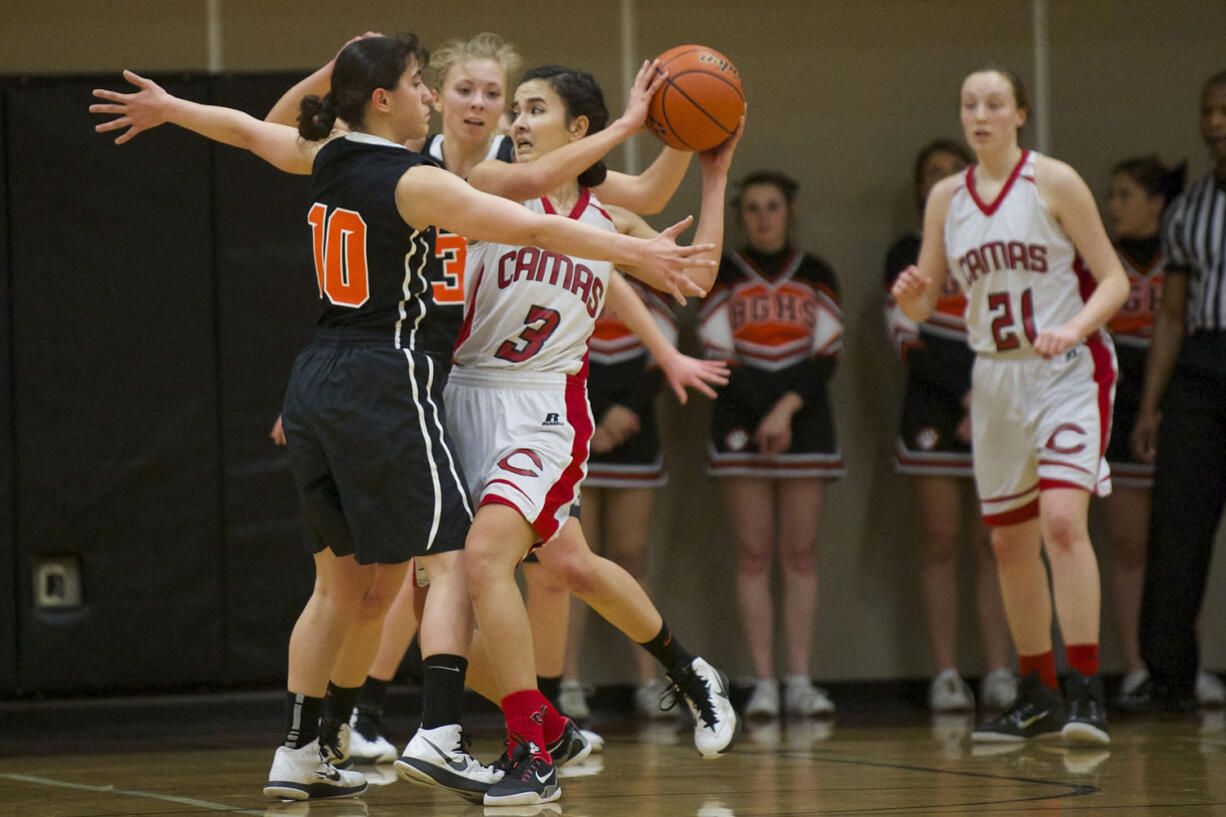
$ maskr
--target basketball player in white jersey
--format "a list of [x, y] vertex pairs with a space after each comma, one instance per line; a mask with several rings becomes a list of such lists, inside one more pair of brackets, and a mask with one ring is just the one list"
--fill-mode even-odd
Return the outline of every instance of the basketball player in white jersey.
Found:
[[[684, 651], [634, 578], [614, 563], [593, 555], [580, 535], [555, 538], [563, 525], [579, 526], [569, 513], [584, 475], [593, 423], [586, 395], [587, 343], [609, 287], [618, 285], [611, 265], [530, 246], [485, 243], [470, 245], [466, 315], [454, 356], [455, 365], [447, 388], [450, 426], [463, 430], [462, 463], [479, 508], [468, 542], [469, 584], [479, 628], [500, 687], [512, 750], [505, 776], [486, 793], [486, 804], [528, 804], [551, 801], [561, 795], [552, 761], [544, 747], [561, 728], [561, 717], [537, 690], [531, 635], [522, 599], [513, 575], [515, 566], [538, 542], [541, 563], [561, 574], [569, 588], [661, 661], [696, 718], [695, 741], [703, 756], [716, 756], [730, 748], [739, 724], [728, 698], [726, 676]], [[588, 74], [555, 65], [529, 71], [516, 93], [512, 135], [518, 162], [532, 162], [603, 129], [608, 116], [598, 87]], [[589, 189], [605, 174], [599, 163], [544, 197], [522, 202], [533, 212], [560, 214], [609, 232], [651, 233], [640, 218], [604, 208]], [[735, 141], [702, 155], [704, 177], [702, 208], [696, 236], [702, 243], [722, 243], [724, 190]], [[468, 180], [477, 188], [516, 198], [505, 164], [489, 161], [475, 168]], [[714, 276], [708, 268], [694, 269], [697, 284], [708, 287]]]
[[[1115, 355], [1102, 325], [1121, 307], [1129, 292], [1128, 281], [1104, 229], [1088, 187], [1069, 165], [1019, 147], [1017, 135], [1029, 115], [1023, 85], [1008, 69], [989, 67], [966, 76], [960, 94], [961, 123], [978, 163], [936, 185], [928, 198], [919, 264], [902, 271], [891, 292], [908, 317], [924, 321], [932, 312], [948, 269], [966, 293], [968, 342], [975, 353], [971, 413], [976, 482], [998, 562], [1002, 593], [1023, 676], [1019, 696], [1010, 710], [976, 728], [973, 738], [984, 741], [1018, 741], [1056, 732], [1073, 741], [1109, 743], [1098, 657], [1101, 582], [1087, 527], [1089, 496], [1110, 493], [1110, 480], [1105, 458], [1115, 380]], [[1053, 593], [1071, 670], [1065, 701], [1057, 682], [1051, 635], [1051, 604]], [[1052, 568], [1052, 590], [1039, 551], [1044, 545]]]

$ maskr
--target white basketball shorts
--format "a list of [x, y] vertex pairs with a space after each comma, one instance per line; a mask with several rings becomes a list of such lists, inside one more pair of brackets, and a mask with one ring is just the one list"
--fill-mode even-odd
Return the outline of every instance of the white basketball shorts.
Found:
[[514, 508], [530, 523], [543, 543], [554, 537], [578, 500], [594, 426], [589, 406], [585, 379], [579, 376], [455, 367], [444, 392], [448, 424], [472, 496], [478, 505], [501, 503]]
[[1110, 471], [1105, 458], [1116, 379], [1115, 355], [1109, 340], [1100, 332], [1056, 358], [1028, 357], [1003, 359], [980, 355], [974, 363], [971, 408], [975, 477], [985, 523], [995, 526], [1017, 524], [1038, 516], [1040, 491], [1055, 488], [1081, 488], [1101, 497], [1111, 492]]

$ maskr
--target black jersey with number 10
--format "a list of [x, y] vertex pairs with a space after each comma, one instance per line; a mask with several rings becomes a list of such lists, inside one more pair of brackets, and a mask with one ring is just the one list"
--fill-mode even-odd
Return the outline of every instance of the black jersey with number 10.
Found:
[[451, 339], [434, 312], [431, 281], [438, 278], [434, 227], [419, 230], [405, 223], [396, 205], [396, 183], [408, 169], [421, 165], [437, 165], [433, 160], [387, 140], [364, 133], [350, 133], [323, 146], [316, 155], [309, 193], [311, 204], [308, 213], [319, 294], [328, 303], [317, 324], [324, 329], [351, 329], [378, 341], [383, 335], [394, 348], [412, 349], [445, 358], [451, 354]]

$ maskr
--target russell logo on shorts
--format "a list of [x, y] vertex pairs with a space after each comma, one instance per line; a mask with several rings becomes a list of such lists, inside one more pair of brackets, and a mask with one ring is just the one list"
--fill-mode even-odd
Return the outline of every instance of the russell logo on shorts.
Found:
[[542, 425], [548, 427], [561, 426], [565, 424], [560, 419], [559, 413], [550, 412], [546, 416], [542, 424]]

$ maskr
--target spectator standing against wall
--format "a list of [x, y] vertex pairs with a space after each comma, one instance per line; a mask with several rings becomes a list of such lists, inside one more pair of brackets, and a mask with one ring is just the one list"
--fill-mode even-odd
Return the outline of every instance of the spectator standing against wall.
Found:
[[791, 232], [798, 183], [780, 172], [760, 171], [745, 177], [732, 204], [747, 238], [747, 246], [722, 258], [717, 280], [700, 313], [699, 331], [707, 356], [731, 362], [731, 380], [714, 402], [709, 450], [710, 472], [721, 479], [737, 551], [737, 591], [742, 623], [756, 676], [744, 713], [751, 718], [780, 715], [781, 701], [774, 663], [775, 620], [771, 578], [776, 553], [781, 563], [787, 670], [783, 683], [783, 707], [791, 714], [806, 716], [830, 714], [835, 709], [825, 692], [811, 683], [810, 658], [818, 595], [816, 563], [817, 529], [825, 481], [843, 474], [827, 387], [842, 343], [843, 321], [834, 272], [824, 261], [796, 247]]

